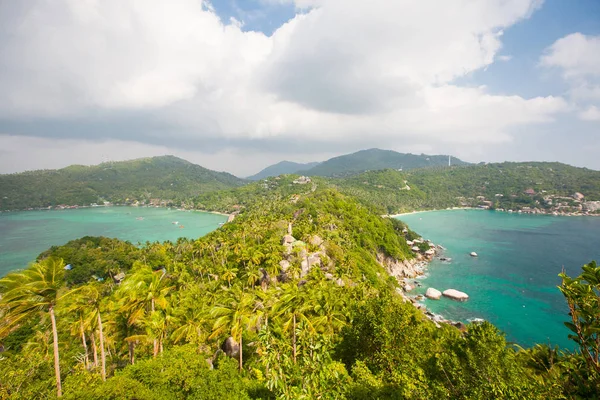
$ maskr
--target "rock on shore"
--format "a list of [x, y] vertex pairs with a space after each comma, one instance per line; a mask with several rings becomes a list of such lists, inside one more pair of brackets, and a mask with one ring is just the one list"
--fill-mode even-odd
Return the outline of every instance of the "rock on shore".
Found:
[[425, 294], [426, 297], [430, 299], [437, 300], [438, 300], [441, 298], [442, 294], [439, 290], [429, 287], [431, 288], [428, 288]]
[[469, 296], [465, 293], [454, 289], [448, 289], [443, 292], [443, 296], [456, 300], [460, 301], [464, 301], [468, 300]]

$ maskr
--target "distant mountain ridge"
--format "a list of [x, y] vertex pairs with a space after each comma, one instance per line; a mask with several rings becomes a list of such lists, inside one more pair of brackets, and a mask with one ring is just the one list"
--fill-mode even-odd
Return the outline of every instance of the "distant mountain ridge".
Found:
[[[427, 154], [416, 155], [408, 153], [401, 153], [391, 150], [369, 149], [359, 151], [354, 153], [335, 157], [323, 162], [307, 171], [303, 171], [302, 174], [310, 176], [348, 176], [371, 170], [394, 169], [410, 170], [418, 168], [444, 166], [448, 165], [448, 155], [425, 155]], [[451, 165], [470, 165], [470, 163], [465, 162], [455, 157], [450, 157]]]
[[58, 170], [42, 170], [4, 175], [0, 175], [0, 210], [11, 210], [46, 207], [60, 205], [87, 205], [105, 201], [123, 203], [128, 199], [132, 200], [147, 201], [154, 199], [186, 200], [200, 194], [223, 189], [229, 189], [242, 185], [247, 182], [226, 172], [216, 172], [173, 156], [162, 156], [118, 162], [108, 162], [93, 166], [74, 165]]
[[299, 163], [287, 161], [282, 161], [278, 163], [267, 167], [256, 174], [251, 176], [247, 177], [248, 180], [258, 180], [270, 177], [277, 176], [284, 174], [290, 174], [304, 171], [309, 170], [314, 167], [320, 164], [319, 162], [303, 163]]

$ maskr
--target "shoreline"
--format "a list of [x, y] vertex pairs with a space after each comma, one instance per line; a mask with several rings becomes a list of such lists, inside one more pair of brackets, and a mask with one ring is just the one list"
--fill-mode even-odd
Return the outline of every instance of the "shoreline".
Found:
[[382, 218], [396, 218], [408, 215], [440, 211], [472, 210], [479, 211], [491, 211], [505, 214], [522, 215], [542, 216], [557, 217], [600, 217], [600, 213], [590, 213], [586, 214], [569, 212], [563, 213], [550, 212], [546, 213], [539, 213], [523, 211], [511, 211], [500, 209], [489, 209], [474, 207], [452, 207], [452, 208], [424, 210], [417, 210], [403, 213], [382, 215]]
[[83, 209], [87, 209], [119, 207], [128, 207], [140, 209], [147, 208], [159, 208], [172, 210], [179, 211], [190, 211], [207, 213], [219, 215], [224, 216], [229, 218], [232, 214], [223, 213], [223, 212], [205, 210], [203, 209], [183, 209], [174, 207], [160, 206], [156, 206], [148, 205], [140, 206], [125, 204], [111, 204], [109, 205], [100, 205], [92, 206], [88, 205], [66, 206], [63, 208], [59, 208], [55, 207], [49, 208], [46, 207], [42, 208], [29, 208], [25, 209], [5, 210], [0, 210], [0, 213], [31, 212], [29, 211], [61, 211]]
[[409, 212], [400, 213], [398, 214], [384, 215], [381, 217], [388, 218], [396, 218], [402, 216], [415, 214], [431, 212], [440, 211], [466, 210], [480, 210], [485, 211], [485, 209], [483, 209], [472, 207], [453, 207], [451, 208], [440, 209], [424, 210], [417, 210]]

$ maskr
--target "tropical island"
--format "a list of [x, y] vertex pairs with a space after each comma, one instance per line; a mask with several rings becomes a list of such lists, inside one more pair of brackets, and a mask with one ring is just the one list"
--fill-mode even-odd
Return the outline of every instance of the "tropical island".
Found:
[[[379, 398], [487, 398], [491, 392], [497, 398], [594, 398], [600, 386], [597, 297], [600, 286], [600, 268], [591, 262], [577, 278], [562, 275], [562, 292], [573, 316], [566, 321], [578, 349], [573, 352], [541, 344], [527, 350], [508, 344], [502, 332], [487, 321], [455, 325], [431, 320], [408, 299], [405, 278], [414, 276], [435, 247], [397, 219], [381, 218], [383, 211], [452, 205], [458, 192], [477, 201], [473, 191], [483, 190], [474, 178], [510, 172], [512, 166], [487, 166], [411, 171], [371, 171], [337, 180], [324, 177], [284, 175], [227, 190], [207, 192], [192, 198], [194, 207], [237, 213], [236, 218], [205, 237], [137, 246], [116, 239], [85, 237], [47, 250], [29, 268], [9, 274], [0, 280], [1, 397], [24, 398], [149, 399], [210, 398], [218, 399]], [[592, 198], [598, 181], [579, 179], [570, 186], [550, 187], [566, 173], [594, 176], [595, 172], [554, 165], [562, 175], [550, 175], [535, 188], [557, 196], [579, 190]], [[533, 168], [514, 167], [523, 174], [523, 181], [514, 181], [505, 193], [530, 185]], [[503, 183], [488, 178], [490, 192], [499, 192]], [[473, 187], [454, 188], [449, 182], [463, 182], [468, 178]], [[434, 189], [442, 184], [449, 188], [442, 194]]]
[[[60, 170], [36, 171], [0, 176], [0, 211], [34, 209], [65, 208], [106, 205], [162, 206], [230, 213], [239, 212], [252, 197], [272, 198], [272, 191], [280, 195], [291, 195], [304, 186], [331, 187], [377, 208], [382, 215], [457, 207], [470, 207], [520, 213], [567, 215], [596, 215], [600, 213], [600, 172], [558, 163], [533, 162], [484, 164], [472, 165], [451, 157], [451, 167], [440, 163], [446, 156], [414, 155], [372, 149], [332, 159], [295, 174], [268, 176], [268, 167], [261, 180], [247, 181], [222, 172], [212, 171], [172, 156], [168, 156], [102, 164], [93, 167], [73, 166]], [[377, 162], [373, 161], [383, 153], [384, 157]], [[368, 170], [373, 166], [382, 169]], [[423, 168], [423, 163], [432, 164]]]

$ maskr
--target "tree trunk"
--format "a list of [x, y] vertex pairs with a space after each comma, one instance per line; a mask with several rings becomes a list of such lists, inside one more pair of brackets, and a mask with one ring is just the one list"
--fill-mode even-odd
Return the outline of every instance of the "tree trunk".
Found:
[[57, 393], [57, 397], [62, 397], [62, 389], [60, 371], [59, 359], [58, 336], [56, 323], [54, 311], [53, 307], [50, 307], [49, 311], [51, 319], [53, 334], [53, 341], [54, 363], [55, 375], [56, 379]]
[[129, 354], [129, 360], [131, 365], [134, 365], [135, 360], [135, 356], [134, 352], [135, 348], [135, 343], [132, 341], [131, 340], [128, 344]]
[[93, 332], [91, 334], [91, 338], [94, 362], [93, 365], [95, 369], [98, 365], [98, 361], [97, 346], [95, 336]]
[[80, 329], [83, 347], [84, 347], [84, 358], [85, 368], [88, 369], [89, 367], [89, 357], [84, 328], [83, 321], [81, 321], [80, 325]]
[[242, 366], [243, 357], [242, 342], [242, 332], [240, 331], [239, 350], [239, 371], [241, 372], [243, 367]]
[[295, 365], [296, 363], [296, 354], [297, 356], [296, 349], [296, 316], [294, 312], [293, 317], [293, 336], [292, 340], [293, 348], [293, 361]]
[[106, 379], [106, 362], [105, 355], [104, 342], [103, 329], [101, 317], [99, 310], [97, 316], [98, 321], [100, 340], [100, 346], [101, 358], [102, 368], [101, 372], [103, 381], [107, 380]]
[[[153, 356], [155, 359], [158, 354], [158, 342], [156, 338], [153, 341]], [[155, 302], [154, 298], [152, 298], [151, 303], [151, 312], [154, 313], [155, 311]]]

